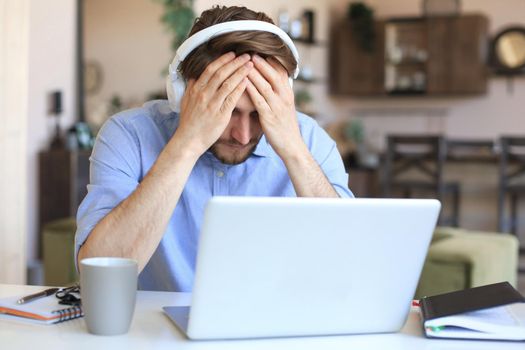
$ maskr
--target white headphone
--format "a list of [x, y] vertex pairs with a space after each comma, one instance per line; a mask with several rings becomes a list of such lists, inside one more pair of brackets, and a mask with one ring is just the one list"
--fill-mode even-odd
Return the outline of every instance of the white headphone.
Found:
[[241, 31], [263, 31], [272, 33], [280, 37], [283, 41], [290, 49], [297, 63], [293, 76], [289, 78], [290, 85], [293, 85], [293, 79], [297, 78], [299, 71], [299, 57], [297, 49], [289, 36], [280, 28], [268, 22], [256, 20], [239, 20], [220, 23], [206, 28], [196, 33], [183, 42], [178, 49], [172, 62], [169, 66], [169, 73], [167, 78], [166, 87], [169, 104], [172, 110], [176, 112], [180, 112], [180, 104], [186, 88], [186, 83], [184, 78], [179, 71], [179, 66], [184, 59], [194, 50], [199, 46], [217, 36], [232, 32]]

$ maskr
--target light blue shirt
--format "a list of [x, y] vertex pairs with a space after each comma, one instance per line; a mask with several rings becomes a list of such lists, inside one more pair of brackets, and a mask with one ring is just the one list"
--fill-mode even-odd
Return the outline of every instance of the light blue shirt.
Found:
[[[198, 241], [205, 205], [212, 196], [297, 196], [284, 164], [263, 136], [251, 156], [243, 163], [236, 165], [224, 165], [208, 151], [200, 157], [190, 175], [160, 243], [152, 257], [139, 276], [139, 288], [146, 290], [179, 291], [187, 292], [192, 290]], [[75, 243], [75, 256], [96, 224], [114, 208], [134, 191], [152, 166], [176, 129], [179, 121], [178, 115], [170, 110], [166, 101], [150, 101], [142, 107], [122, 112], [110, 118], [99, 132], [90, 160], [90, 182], [87, 195], [78, 209]], [[298, 120], [302, 136], [311, 153], [336, 191], [343, 197], [353, 197], [348, 187], [348, 178], [335, 143], [315, 121], [298, 112]]]

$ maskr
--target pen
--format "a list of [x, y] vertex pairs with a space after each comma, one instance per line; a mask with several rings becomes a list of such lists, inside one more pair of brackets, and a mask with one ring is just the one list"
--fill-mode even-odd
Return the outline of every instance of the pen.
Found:
[[39, 298], [45, 297], [53, 294], [59, 290], [59, 288], [50, 288], [40, 292], [22, 297], [22, 298], [17, 301], [17, 304], [22, 304], [35, 300]]

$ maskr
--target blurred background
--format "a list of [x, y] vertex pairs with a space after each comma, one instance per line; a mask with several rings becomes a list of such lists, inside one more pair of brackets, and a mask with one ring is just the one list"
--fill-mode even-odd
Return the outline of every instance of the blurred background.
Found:
[[[525, 144], [524, 102], [525, 95], [525, 2], [521, 0], [372, 0], [360, 2], [338, 0], [242, 1], [174, 0], [0, 0], [0, 190], [0, 283], [54, 283], [49, 271], [63, 270], [71, 259], [71, 234], [64, 243], [60, 235], [73, 231], [76, 210], [85, 193], [89, 174], [89, 154], [98, 130], [110, 116], [121, 110], [142, 105], [147, 100], [164, 97], [166, 69], [196, 16], [213, 5], [240, 5], [266, 13], [294, 39], [301, 56], [301, 75], [294, 85], [297, 108], [315, 118], [336, 140], [350, 176], [350, 187], [358, 197], [438, 197], [444, 202], [441, 225], [487, 232], [510, 232], [524, 244], [525, 216], [518, 198], [522, 188], [514, 184], [525, 170], [525, 159], [510, 154]], [[61, 243], [69, 255], [53, 260]]]

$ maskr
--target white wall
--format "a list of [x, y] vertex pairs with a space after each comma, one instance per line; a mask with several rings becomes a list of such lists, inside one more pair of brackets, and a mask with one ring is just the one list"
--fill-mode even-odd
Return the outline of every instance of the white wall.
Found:
[[28, 236], [28, 260], [34, 259], [37, 253], [38, 239], [38, 152], [48, 147], [49, 143], [54, 131], [54, 120], [47, 115], [48, 106], [47, 101], [49, 92], [56, 90], [61, 90], [63, 94], [63, 111], [61, 119], [61, 124], [64, 129], [70, 126], [76, 119], [75, 105], [76, 101], [75, 91], [76, 23], [76, 0], [52, 0], [40, 1], [32, 0], [30, 8], [29, 47], [28, 104], [27, 147], [27, 170]]
[[170, 36], [160, 22], [163, 8], [161, 2], [150, 0], [84, 0], [84, 51], [86, 62], [95, 61], [103, 64], [103, 82], [100, 91], [86, 97], [86, 114], [91, 121], [100, 124], [107, 116], [107, 112], [103, 106], [108, 104], [113, 95], [118, 94], [128, 106], [142, 103], [146, 99], [146, 95], [164, 88], [164, 76], [163, 71], [167, 67], [172, 56], [170, 48]]
[[28, 58], [29, 4], [29, 0], [0, 0], [0, 67], [0, 196], [1, 200], [0, 209], [0, 283], [25, 284], [26, 266], [26, 232], [27, 222], [25, 181], [27, 174], [25, 158], [27, 133], [28, 89], [28, 69], [27, 62]]

